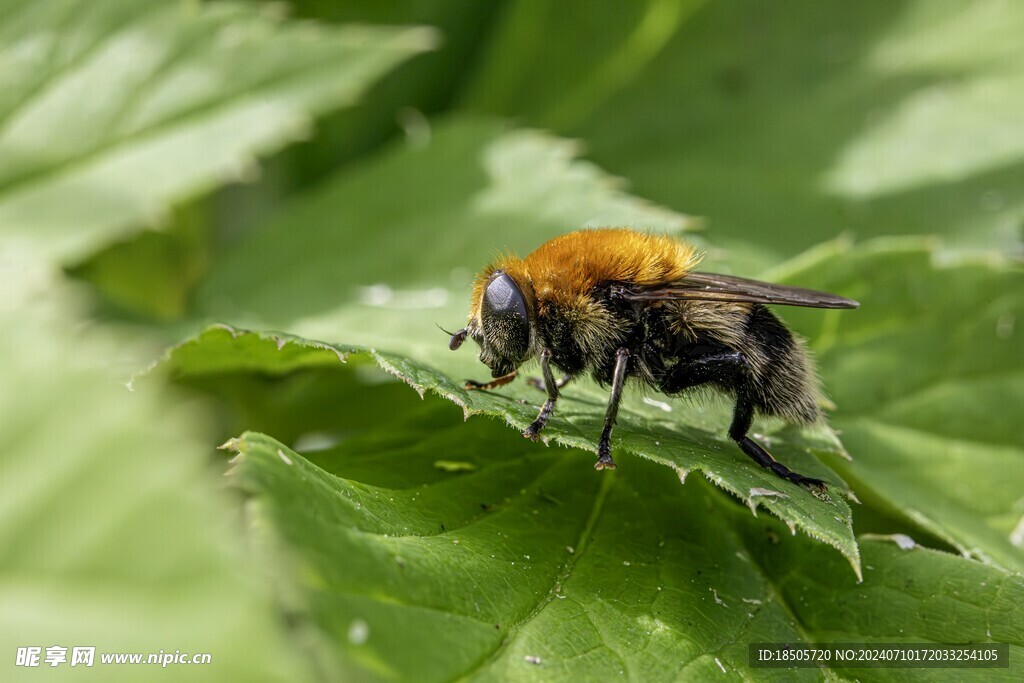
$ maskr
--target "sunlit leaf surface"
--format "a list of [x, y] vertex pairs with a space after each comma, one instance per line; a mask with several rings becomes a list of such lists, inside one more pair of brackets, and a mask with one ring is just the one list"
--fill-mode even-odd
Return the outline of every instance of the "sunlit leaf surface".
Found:
[[158, 222], [172, 203], [256, 172], [256, 158], [311, 133], [311, 115], [354, 102], [370, 83], [401, 61], [434, 45], [433, 34], [423, 29], [378, 28], [365, 26], [333, 27], [283, 20], [253, 3], [189, 3], [146, 0], [95, 3], [67, 2], [25, 3], [7, 0], [0, 2], [0, 82], [0, 158], [0, 232], [17, 235], [47, 257], [69, 260], [85, 255], [142, 224]]

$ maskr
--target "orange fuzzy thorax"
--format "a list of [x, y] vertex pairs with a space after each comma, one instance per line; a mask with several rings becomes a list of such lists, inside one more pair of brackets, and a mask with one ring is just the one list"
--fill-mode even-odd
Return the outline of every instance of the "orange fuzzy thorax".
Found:
[[496, 270], [504, 270], [525, 290], [524, 295], [533, 299], [542, 310], [551, 304], [571, 306], [590, 294], [595, 285], [607, 282], [622, 282], [648, 286], [671, 282], [684, 278], [701, 259], [701, 254], [692, 246], [667, 236], [649, 234], [623, 228], [574, 231], [550, 240], [523, 259], [513, 256], [505, 256], [484, 270], [474, 288], [471, 318], [477, 316], [488, 277]]

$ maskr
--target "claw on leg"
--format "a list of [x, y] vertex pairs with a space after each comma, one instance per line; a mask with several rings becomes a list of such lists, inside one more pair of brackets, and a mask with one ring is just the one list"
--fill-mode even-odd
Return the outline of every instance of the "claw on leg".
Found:
[[554, 407], [555, 401], [550, 399], [544, 404], [538, 416], [533, 423], [531, 423], [527, 429], [522, 432], [523, 436], [530, 439], [535, 442], [538, 440], [540, 433], [545, 427]]
[[543, 428], [544, 425], [538, 420], [530, 425], [527, 429], [522, 432], [522, 436], [529, 439], [534, 442], [538, 440], [540, 432]]
[[616, 464], [611, 456], [610, 449], [599, 449], [598, 458], [593, 467], [598, 471], [607, 469], [612, 470], [616, 469]]

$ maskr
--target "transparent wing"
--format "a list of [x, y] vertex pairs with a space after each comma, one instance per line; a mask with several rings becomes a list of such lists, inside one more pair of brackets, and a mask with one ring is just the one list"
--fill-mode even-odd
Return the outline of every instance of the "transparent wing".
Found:
[[647, 288], [624, 287], [620, 295], [627, 300], [638, 301], [682, 300], [702, 300], [728, 302], [742, 302], [839, 309], [858, 308], [859, 302], [847, 298], [819, 291], [769, 283], [728, 275], [694, 272], [679, 281]]

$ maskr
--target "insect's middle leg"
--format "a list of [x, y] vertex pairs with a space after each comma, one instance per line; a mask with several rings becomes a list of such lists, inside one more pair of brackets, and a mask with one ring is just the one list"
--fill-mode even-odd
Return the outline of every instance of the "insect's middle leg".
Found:
[[616, 354], [616, 361], [613, 373], [611, 391], [605, 417], [604, 425], [598, 447], [598, 459], [594, 466], [596, 470], [609, 469], [615, 469], [616, 465], [612, 458], [610, 445], [611, 435], [621, 400], [625, 382], [629, 351], [624, 348], [619, 348]]
[[554, 378], [550, 363], [552, 352], [545, 347], [540, 354], [540, 363], [546, 392], [548, 397], [536, 419], [522, 434], [526, 438], [536, 441], [541, 431], [546, 425], [554, 409], [555, 404], [559, 396], [558, 385]]

